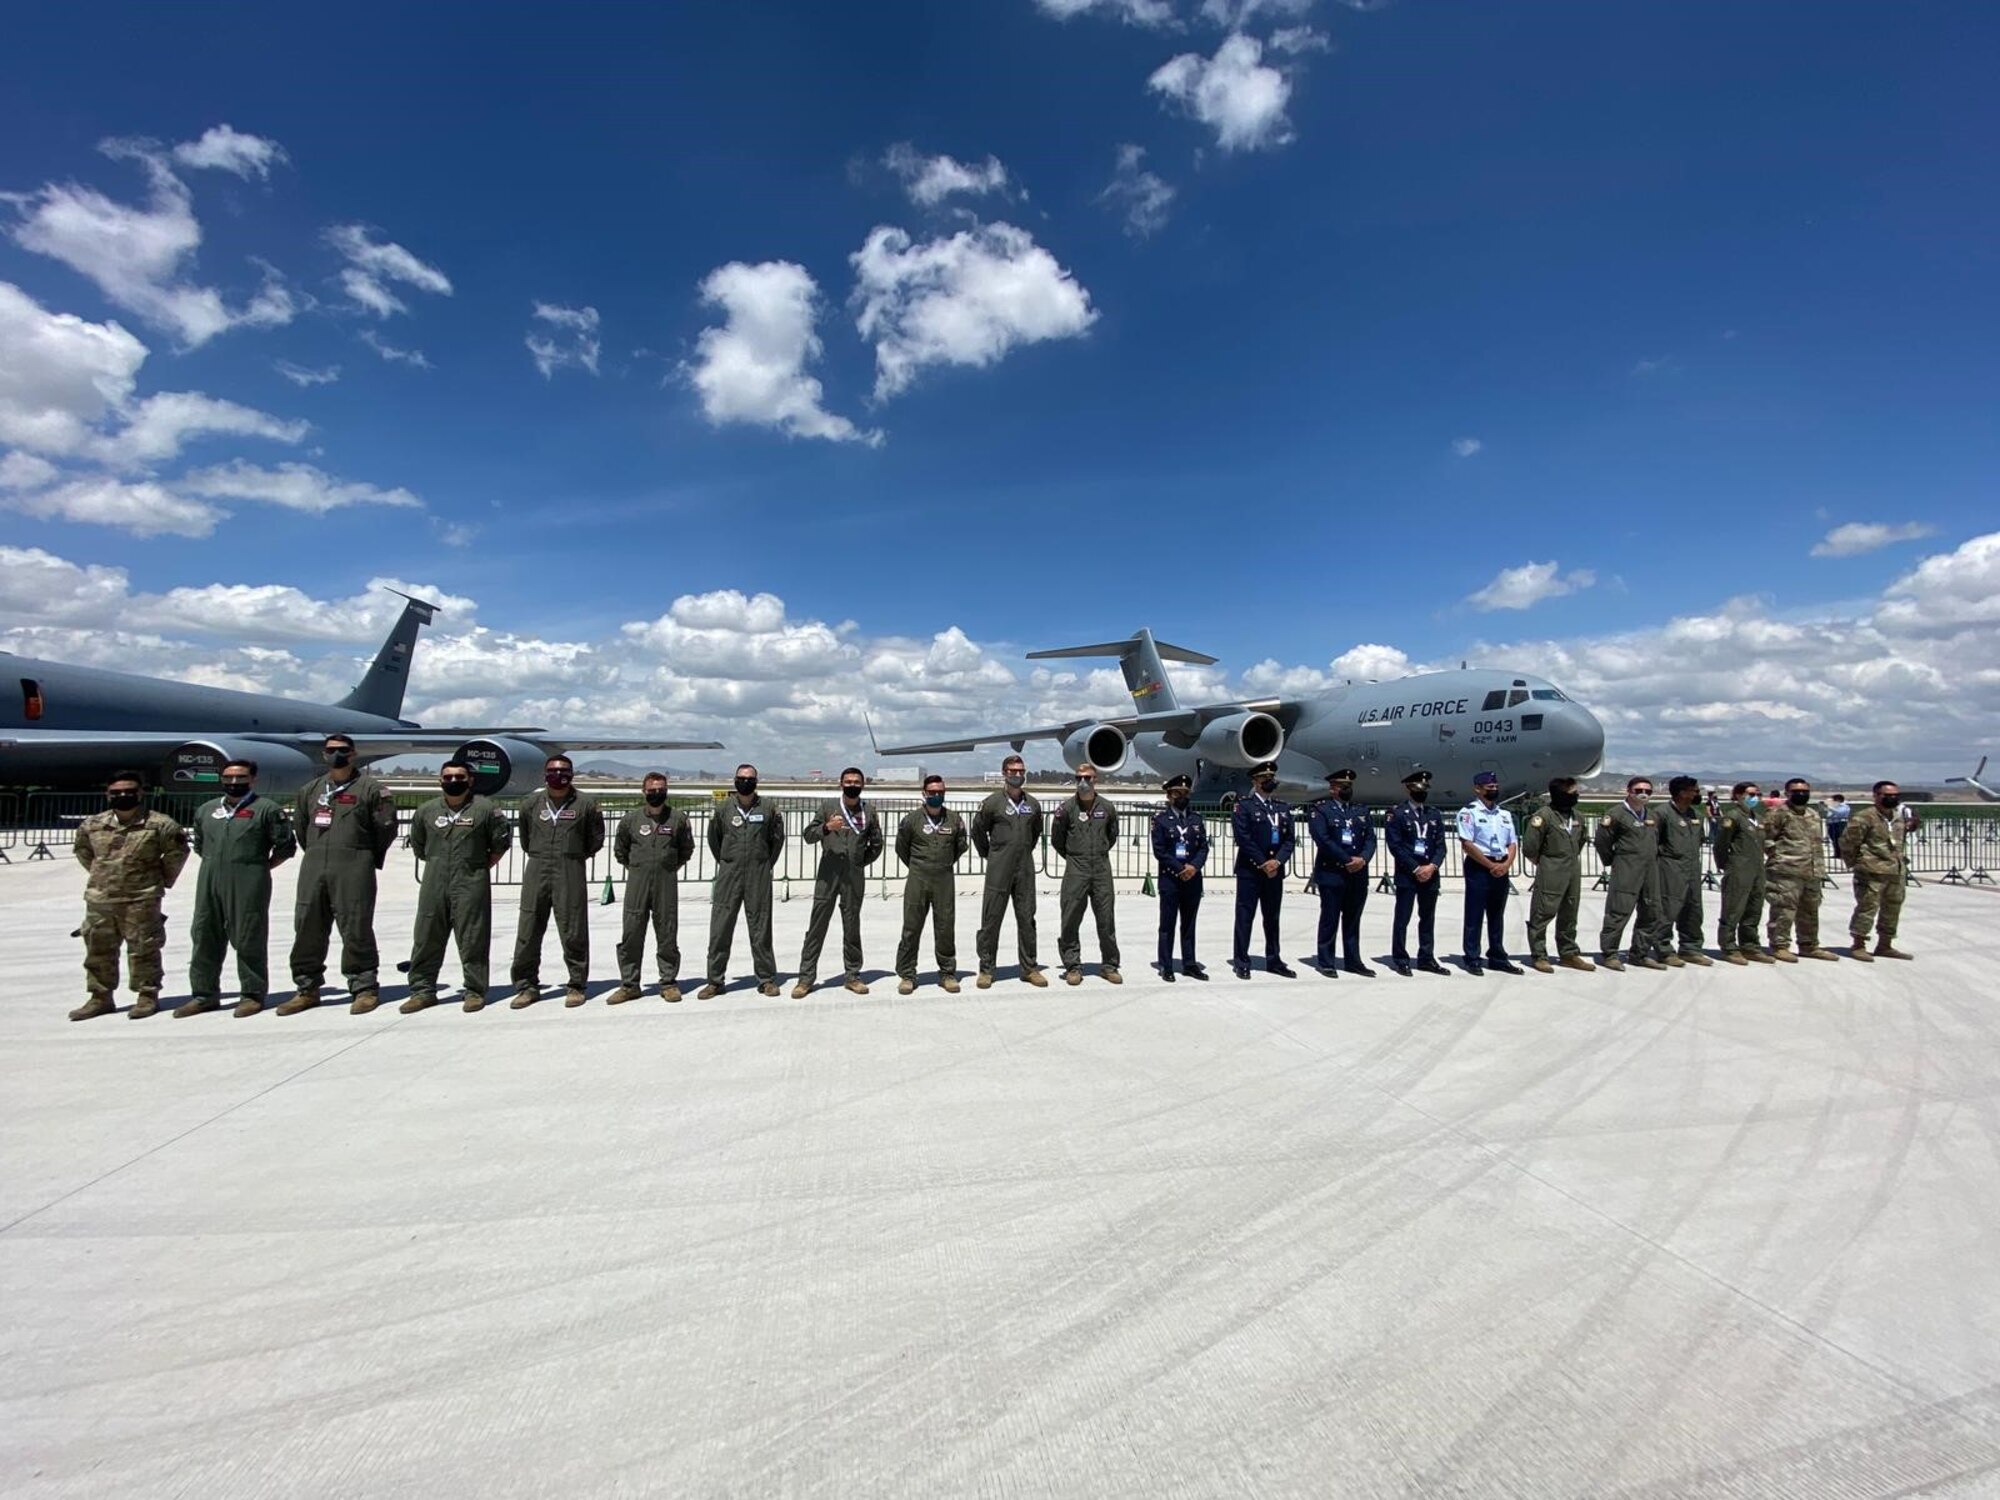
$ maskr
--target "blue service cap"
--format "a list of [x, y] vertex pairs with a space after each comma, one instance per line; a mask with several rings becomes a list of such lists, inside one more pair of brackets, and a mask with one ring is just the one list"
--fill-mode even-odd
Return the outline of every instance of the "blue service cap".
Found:
[[1499, 779], [1497, 774], [1491, 771], [1481, 771], [1472, 778], [1474, 787], [1499, 786]]

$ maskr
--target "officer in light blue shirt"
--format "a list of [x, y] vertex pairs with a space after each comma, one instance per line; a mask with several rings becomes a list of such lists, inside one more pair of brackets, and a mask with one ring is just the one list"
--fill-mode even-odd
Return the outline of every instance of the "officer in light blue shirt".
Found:
[[[1477, 977], [1488, 967], [1503, 973], [1518, 975], [1523, 972], [1508, 959], [1503, 940], [1504, 913], [1511, 888], [1510, 874], [1518, 857], [1518, 838], [1512, 815], [1499, 806], [1499, 778], [1492, 771], [1481, 771], [1474, 776], [1475, 799], [1457, 814], [1457, 831], [1464, 857], [1465, 889], [1463, 960], [1467, 972]], [[1486, 959], [1482, 965], [1479, 945], [1482, 924], [1486, 931]]]

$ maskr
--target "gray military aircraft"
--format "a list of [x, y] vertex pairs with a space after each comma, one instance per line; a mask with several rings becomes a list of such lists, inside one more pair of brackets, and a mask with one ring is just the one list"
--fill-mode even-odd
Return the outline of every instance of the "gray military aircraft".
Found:
[[95, 790], [120, 769], [157, 767], [160, 784], [170, 792], [214, 789], [226, 761], [244, 757], [258, 762], [260, 786], [274, 792], [295, 790], [320, 772], [322, 736], [337, 731], [353, 737], [362, 764], [396, 755], [455, 755], [471, 763], [478, 792], [493, 794], [539, 786], [545, 757], [559, 752], [721, 748], [720, 742], [587, 738], [534, 727], [425, 728], [399, 717], [419, 629], [433, 620], [437, 605], [402, 594], [407, 603], [359, 685], [335, 704], [319, 704], [270, 695], [219, 689], [0, 653], [0, 675], [17, 680], [0, 693], [0, 785]]
[[1976, 793], [1981, 800], [1989, 802], [2000, 802], [2000, 791], [1983, 783], [1979, 778], [1984, 774], [1988, 757], [1982, 756], [1975, 771], [1970, 776], [1946, 778], [1945, 785], [1967, 785]]
[[1135, 713], [879, 750], [884, 755], [945, 754], [1003, 742], [1019, 750], [1031, 739], [1060, 740], [1064, 761], [1073, 769], [1087, 762], [1110, 774], [1122, 768], [1133, 753], [1164, 776], [1186, 773], [1193, 778], [1196, 801], [1226, 803], [1248, 788], [1250, 767], [1275, 760], [1282, 793], [1298, 798], [1324, 796], [1326, 772], [1347, 766], [1357, 770], [1356, 799], [1378, 804], [1403, 800], [1402, 777], [1414, 768], [1433, 772], [1432, 799], [1441, 803], [1470, 799], [1472, 776], [1487, 769], [1498, 774], [1504, 799], [1542, 791], [1554, 776], [1593, 776], [1602, 766], [1605, 732], [1594, 714], [1543, 679], [1504, 670], [1463, 670], [1337, 687], [1313, 696], [1181, 706], [1166, 675], [1164, 661], [1210, 665], [1216, 658], [1156, 640], [1145, 628], [1127, 640], [1029, 652], [1029, 659], [1112, 657], [1119, 660]]

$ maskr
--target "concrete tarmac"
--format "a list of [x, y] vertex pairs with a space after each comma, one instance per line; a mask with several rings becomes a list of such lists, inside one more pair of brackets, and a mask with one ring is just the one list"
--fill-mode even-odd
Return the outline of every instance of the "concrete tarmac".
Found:
[[[609, 1006], [617, 910], [593, 908], [593, 1003], [464, 1014], [452, 1003], [413, 1017], [329, 1007], [297, 1017], [64, 1020], [81, 998], [79, 871], [67, 859], [0, 868], [0, 973], [0, 1486], [10, 1497], [472, 1495], [1837, 1497], [2000, 1494], [2000, 1020], [1992, 967], [2000, 896], [1933, 885], [1911, 894], [1901, 941], [1917, 962], [1477, 978], [1229, 976], [1230, 881], [1212, 881], [1201, 930], [1213, 981], [1165, 984], [1151, 971], [1156, 903], [1121, 894], [1126, 983], [1030, 989], [1007, 962], [995, 989], [946, 997], [931, 981], [905, 999], [887, 976], [900, 904], [868, 900], [869, 996], [692, 999], [706, 942], [705, 890], [683, 900], [684, 1003]], [[415, 887], [397, 850], [377, 920], [387, 962], [405, 953]], [[169, 1005], [183, 993], [191, 874], [170, 900]], [[1290, 961], [1309, 954], [1317, 903], [1292, 888], [1284, 908]], [[778, 955], [788, 990], [809, 903], [778, 905]], [[290, 866], [280, 872], [273, 979], [289, 942]], [[969, 974], [978, 891], [964, 882], [957, 925]], [[501, 892], [493, 959], [505, 976], [514, 892]], [[1370, 898], [1369, 950], [1386, 952], [1390, 898]], [[1043, 888], [1041, 953], [1054, 976], [1056, 898]], [[1446, 888], [1439, 925], [1454, 952], [1459, 891]], [[1849, 898], [1829, 890], [1826, 931], [1842, 934]]]

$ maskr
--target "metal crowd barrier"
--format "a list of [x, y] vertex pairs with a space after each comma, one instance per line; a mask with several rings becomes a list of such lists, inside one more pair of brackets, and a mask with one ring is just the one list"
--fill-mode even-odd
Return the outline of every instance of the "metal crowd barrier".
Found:
[[[2000, 873], [2000, 816], [1942, 815], [1927, 809], [1908, 844], [1910, 874], [1918, 880], [1987, 882]], [[91, 793], [31, 793], [0, 796], [0, 851], [46, 848], [66, 859], [75, 824], [104, 805], [102, 795]], [[764, 800], [785, 819], [786, 839], [774, 875], [782, 900], [797, 887], [809, 892], [819, 860], [819, 846], [806, 843], [800, 833], [825, 800], [819, 796], [778, 795]], [[1161, 803], [1111, 796], [1121, 815], [1120, 837], [1112, 856], [1114, 879], [1138, 883], [1157, 873], [1150, 842], [1151, 821]], [[868, 802], [884, 825], [885, 853], [869, 871], [884, 896], [899, 895], [904, 871], [892, 848], [902, 816], [921, 806], [917, 797], [871, 797]], [[606, 822], [606, 848], [590, 862], [589, 877], [598, 889], [607, 878], [617, 888], [625, 877], [610, 848], [619, 819], [640, 802], [633, 794], [598, 797]], [[695, 839], [695, 854], [680, 875], [685, 882], [706, 883], [714, 874], [706, 839], [710, 804], [685, 808]], [[1235, 862], [1228, 816], [1204, 814], [1211, 843], [1208, 873], [1226, 877]], [[1296, 809], [1295, 849], [1288, 873], [1303, 881], [1311, 872], [1315, 856], [1306, 824], [1307, 808]], [[1042, 798], [1045, 815], [1038, 869], [1050, 880], [1060, 876], [1063, 862], [1049, 844], [1047, 829], [1059, 800]], [[1443, 874], [1448, 880], [1462, 877], [1462, 856], [1449, 825], [1457, 809], [1440, 807], [1448, 825]], [[148, 804], [189, 822], [201, 797], [155, 796]], [[493, 873], [496, 884], [518, 884], [522, 857], [517, 842]], [[1387, 878], [1393, 866], [1380, 834], [1383, 809], [1375, 810], [1379, 846], [1369, 868], [1373, 878]], [[970, 846], [958, 869], [968, 878], [983, 875], [984, 862]], [[1584, 876], [1587, 886], [1601, 874], [1595, 850], [1585, 847]], [[416, 862], [397, 854], [389, 865], [416, 879]], [[413, 810], [399, 813], [400, 845], [406, 848]], [[1716, 878], [1705, 836], [1704, 877]], [[1846, 871], [1829, 856], [1829, 876], [1838, 882]], [[518, 799], [501, 799], [501, 806], [512, 818]], [[970, 824], [973, 808], [956, 808]], [[1525, 814], [1516, 812], [1517, 827], [1525, 823]], [[1598, 809], [1586, 813], [1593, 825]]]

